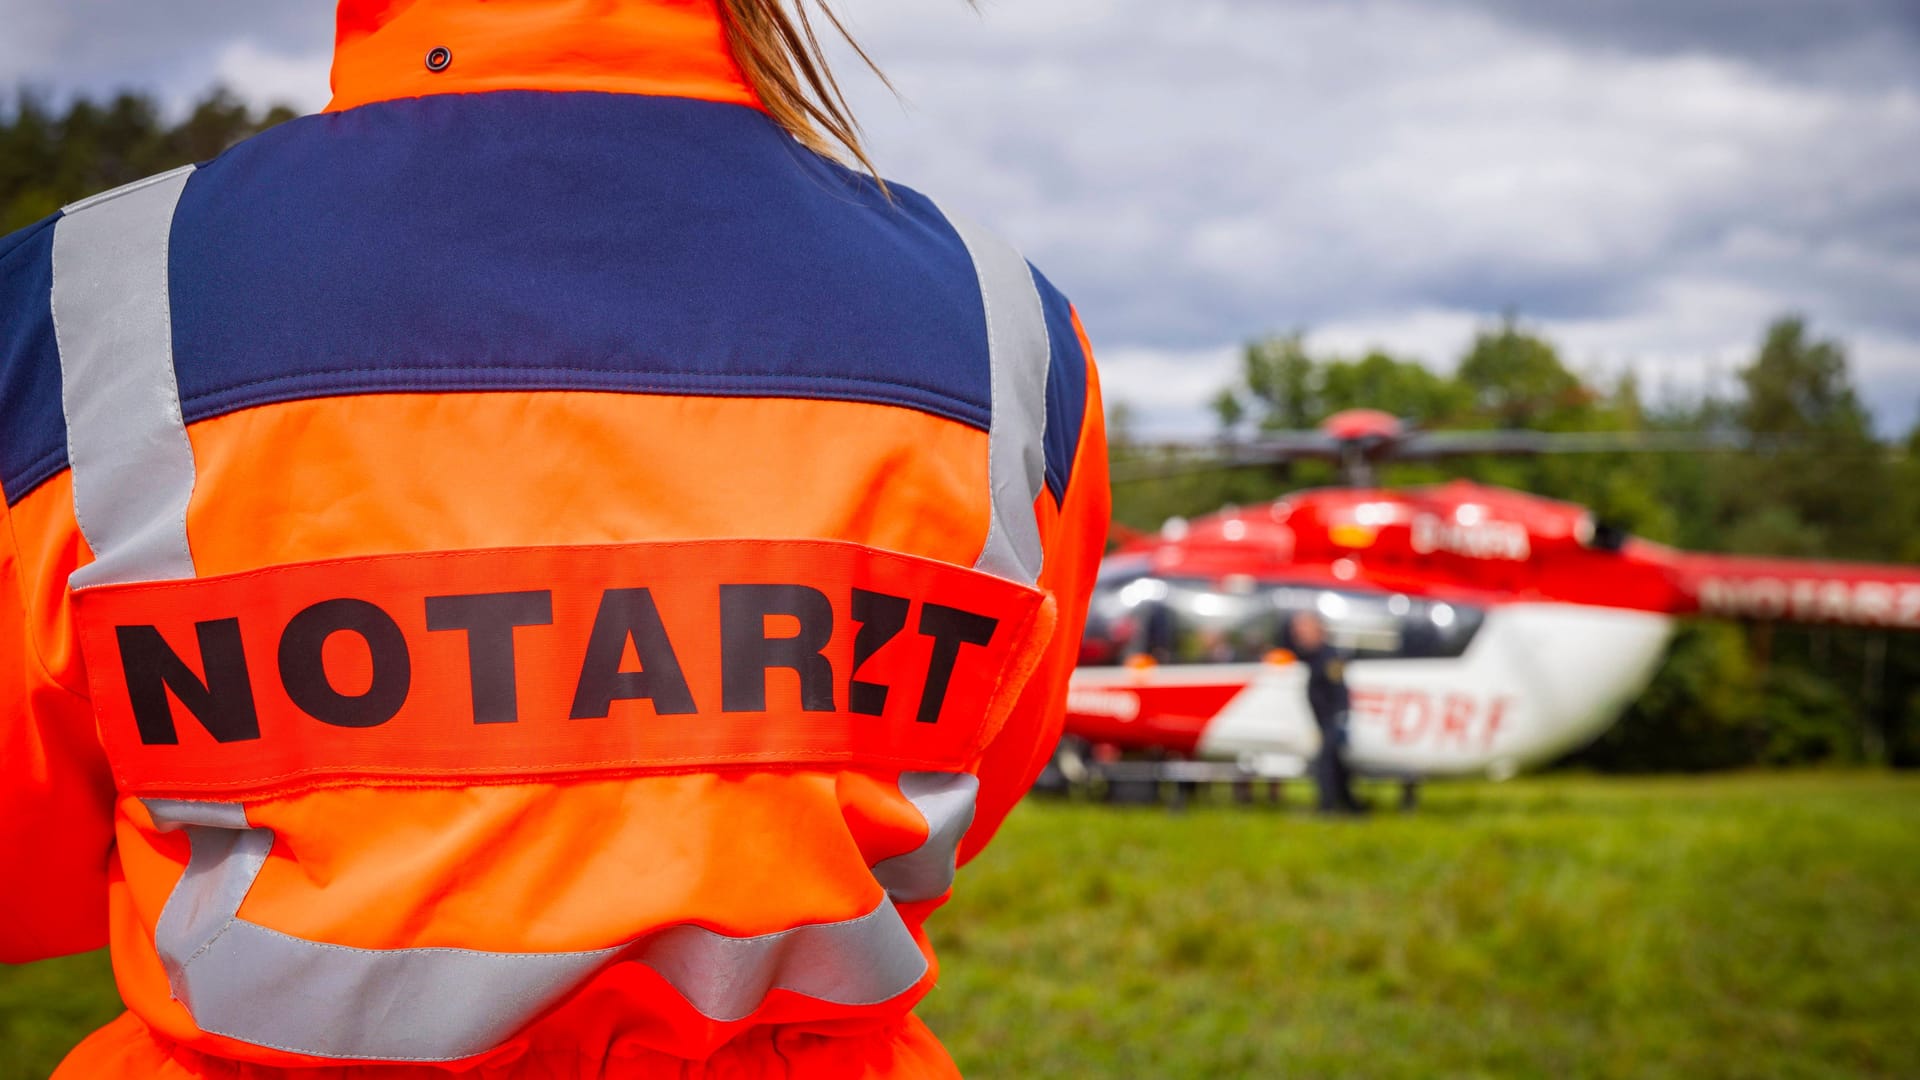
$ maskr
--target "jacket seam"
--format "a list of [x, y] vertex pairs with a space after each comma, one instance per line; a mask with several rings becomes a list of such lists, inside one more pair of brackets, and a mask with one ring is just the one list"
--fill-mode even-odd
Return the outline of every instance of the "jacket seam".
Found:
[[[541, 373], [563, 373], [634, 379], [641, 387], [628, 393], [695, 390], [700, 383], [751, 388], [764, 383], [792, 383], [865, 389], [878, 395], [901, 389], [947, 407], [955, 413], [980, 411], [979, 404], [941, 389], [903, 381], [891, 382], [858, 376], [840, 376], [801, 372], [737, 373], [711, 372], [684, 372], [575, 365], [544, 364], [536, 366], [499, 365], [438, 366], [413, 364], [322, 368], [306, 371], [288, 372], [213, 387], [182, 397], [196, 406], [212, 401], [218, 409], [234, 398], [243, 399], [228, 408], [244, 408], [248, 389], [347, 375], [402, 375], [425, 374], [453, 376], [453, 381], [477, 374], [518, 375], [529, 381], [508, 387], [512, 390], [578, 389], [573, 387], [547, 387], [537, 384]], [[395, 388], [381, 385], [356, 392], [456, 392], [468, 388], [456, 384], [448, 387]], [[776, 384], [759, 396], [783, 396]], [[204, 419], [195, 408], [195, 419]]]

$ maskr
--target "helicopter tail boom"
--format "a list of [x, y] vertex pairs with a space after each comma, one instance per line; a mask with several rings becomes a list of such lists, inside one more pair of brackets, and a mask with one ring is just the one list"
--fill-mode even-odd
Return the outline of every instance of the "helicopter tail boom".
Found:
[[1668, 563], [1675, 590], [1676, 614], [1920, 630], [1920, 567], [1682, 552], [1672, 552]]

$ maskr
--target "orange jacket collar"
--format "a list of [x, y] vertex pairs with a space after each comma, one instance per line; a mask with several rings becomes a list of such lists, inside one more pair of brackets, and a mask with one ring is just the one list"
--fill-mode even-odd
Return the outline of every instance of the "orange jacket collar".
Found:
[[372, 102], [433, 94], [507, 90], [596, 91], [671, 96], [761, 106], [727, 47], [716, 0], [341, 0], [338, 6], [336, 47], [331, 82], [334, 96], [327, 110], [336, 111]]

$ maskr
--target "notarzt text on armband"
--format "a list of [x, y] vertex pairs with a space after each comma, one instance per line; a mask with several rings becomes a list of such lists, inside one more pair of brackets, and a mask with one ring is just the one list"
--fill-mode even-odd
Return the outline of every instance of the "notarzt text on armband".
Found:
[[[605, 589], [584, 640], [537, 642], [540, 662], [577, 664], [571, 699], [538, 703], [541, 714], [579, 720], [608, 717], [615, 702], [645, 699], [659, 717], [714, 710], [724, 713], [838, 712], [880, 717], [896, 694], [918, 693], [912, 720], [937, 724], [956, 669], [967, 649], [990, 644], [1000, 620], [954, 607], [854, 588], [841, 607], [819, 589], [797, 584], [745, 584], [718, 586], [718, 650], [718, 701], [697, 700], [694, 686], [714, 680], [690, 679], [649, 588]], [[382, 726], [400, 713], [415, 685], [415, 659], [422, 651], [391, 613], [367, 599], [325, 599], [302, 608], [281, 627], [273, 666], [288, 701], [315, 720], [341, 729]], [[261, 738], [255, 681], [264, 656], [248, 656], [239, 617], [193, 622], [199, 657], [198, 672], [153, 624], [114, 626], [131, 711], [143, 745], [176, 745], [180, 740], [171, 696], [218, 743]], [[426, 596], [424, 625], [429, 634], [463, 634], [474, 725], [519, 723], [521, 652], [531, 652], [535, 634], [555, 634], [551, 590]], [[913, 687], [862, 676], [869, 660], [903, 633], [921, 636], [928, 658]], [[328, 641], [347, 634], [364, 644], [366, 669], [347, 693], [328, 669]], [[851, 664], [837, 673], [828, 650], [844, 617], [855, 627]], [[796, 678], [781, 680], [779, 699], [769, 703], [769, 672], [785, 669]], [[797, 699], [786, 691], [797, 682]]]

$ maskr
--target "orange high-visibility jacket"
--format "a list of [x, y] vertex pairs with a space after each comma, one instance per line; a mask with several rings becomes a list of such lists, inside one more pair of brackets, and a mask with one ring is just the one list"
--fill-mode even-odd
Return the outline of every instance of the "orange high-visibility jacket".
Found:
[[728, 54], [713, 0], [595, 3], [366, 0], [341, 4], [332, 109], [276, 127], [213, 160], [89, 199], [0, 242], [0, 804], [0, 961], [26, 961], [109, 945], [128, 1013], [76, 1049], [60, 1076], [299, 1076], [950, 1075], [952, 1063], [910, 1011], [937, 977], [923, 924], [1032, 779], [1052, 747], [1109, 510], [1099, 392], [1085, 339], [1066, 300], [1011, 247], [907, 188], [879, 186], [804, 149], [769, 119]]

